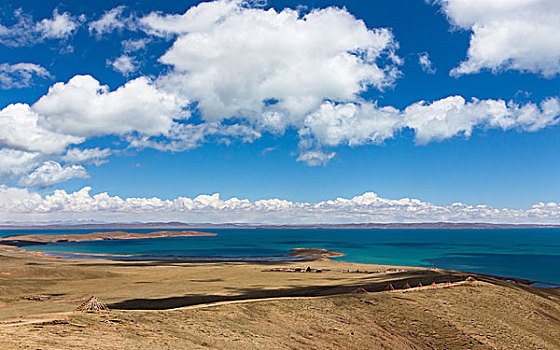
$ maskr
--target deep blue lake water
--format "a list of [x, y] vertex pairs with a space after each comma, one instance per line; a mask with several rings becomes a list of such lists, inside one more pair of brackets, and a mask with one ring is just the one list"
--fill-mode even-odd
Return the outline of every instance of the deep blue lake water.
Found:
[[[321, 248], [343, 253], [347, 255], [337, 259], [352, 262], [410, 266], [433, 267], [529, 279], [545, 282], [560, 284], [560, 229], [431, 230], [329, 229], [205, 229], [200, 231], [219, 233], [216, 237], [157, 238], [153, 239], [101, 241], [72, 243], [60, 243], [29, 247], [36, 250], [96, 254], [169, 255], [192, 256], [252, 256], [285, 255], [293, 248]], [[0, 232], [0, 236], [19, 234], [51, 234], [99, 232], [101, 230], [58, 230], [54, 231], [13, 230]], [[156, 229], [142, 230], [126, 230], [130, 232], [152, 232]]]

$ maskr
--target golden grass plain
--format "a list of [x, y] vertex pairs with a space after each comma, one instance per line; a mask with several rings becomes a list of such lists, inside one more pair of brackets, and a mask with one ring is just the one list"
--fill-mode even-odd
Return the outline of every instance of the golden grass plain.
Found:
[[[412, 286], [437, 282], [442, 287], [447, 280], [460, 281], [468, 277], [465, 273], [430, 269], [406, 268], [406, 272], [384, 273], [388, 266], [352, 264], [330, 260], [320, 255], [307, 262], [258, 263], [238, 262], [211, 262], [76, 260], [47, 257], [5, 246], [0, 249], [0, 348], [5, 349], [283, 349], [560, 349], [560, 292], [556, 289], [544, 289], [511, 283], [485, 276], [474, 275], [479, 281], [450, 288], [389, 292], [383, 291], [390, 282], [398, 290], [408, 283]], [[108, 304], [112, 310], [107, 313], [85, 314], [72, 310], [93, 294]], [[262, 272], [273, 267], [303, 267], [307, 265], [329, 271], [317, 273]], [[357, 269], [364, 271], [383, 271], [379, 273], [346, 273]], [[351, 293], [358, 288], [363, 288], [370, 293]]]

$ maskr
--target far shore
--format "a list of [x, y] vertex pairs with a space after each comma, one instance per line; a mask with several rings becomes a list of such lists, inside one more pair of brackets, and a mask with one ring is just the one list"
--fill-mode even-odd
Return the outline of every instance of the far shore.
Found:
[[104, 230], [151, 229], [174, 230], [185, 229], [183, 230], [200, 229], [416, 229], [519, 229], [535, 229], [560, 228], [560, 225], [554, 224], [529, 224], [525, 223], [517, 224], [502, 224], [478, 222], [474, 223], [464, 222], [438, 222], [404, 223], [361, 223], [339, 224], [312, 224], [290, 225], [248, 224], [225, 223], [223, 224], [191, 224], [179, 222], [150, 222], [148, 223], [106, 223], [84, 224], [31, 224], [27, 225], [11, 224], [0, 225], [0, 231], [4, 230]]

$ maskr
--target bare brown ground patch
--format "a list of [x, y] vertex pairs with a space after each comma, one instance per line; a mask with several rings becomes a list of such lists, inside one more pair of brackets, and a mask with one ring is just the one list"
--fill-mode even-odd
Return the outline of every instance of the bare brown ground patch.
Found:
[[[406, 283], [413, 285], [416, 280], [445, 280], [451, 276], [465, 278], [464, 274], [411, 268], [405, 273], [355, 274], [342, 273], [350, 266], [366, 270], [383, 270], [383, 266], [352, 265], [322, 259], [309, 263], [315, 268], [332, 269], [326, 274], [262, 273], [262, 269], [272, 266], [301, 266], [301, 263], [264, 264], [234, 263], [115, 262], [104, 260], [73, 261], [38, 257], [19, 251], [3, 252], [0, 278], [0, 349], [116, 349], [445, 349], [560, 349], [560, 308], [558, 291], [527, 287], [490, 279], [468, 285], [443, 289], [392, 293], [347, 294], [323, 297], [305, 297], [350, 291], [361, 286], [370, 292], [391, 282], [397, 289]], [[106, 314], [85, 314], [71, 311], [92, 294], [110, 304], [134, 305], [132, 301], [148, 307], [155, 302], [180, 299], [181, 303], [218, 295], [223, 304], [213, 306], [199, 305], [167, 310], [113, 310]], [[256, 295], [257, 299], [271, 296], [288, 298], [243, 301]], [[23, 300], [22, 296], [38, 296], [41, 301]]]

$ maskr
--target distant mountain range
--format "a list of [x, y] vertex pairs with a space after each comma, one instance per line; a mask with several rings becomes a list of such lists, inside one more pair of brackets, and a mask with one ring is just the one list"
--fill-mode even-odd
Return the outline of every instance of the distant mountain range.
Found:
[[481, 223], [453, 223], [447, 222], [425, 223], [376, 223], [354, 224], [327, 224], [305, 225], [263, 225], [230, 223], [222, 224], [199, 223], [165, 222], [152, 222], [148, 223], [98, 223], [76, 224], [12, 224], [0, 225], [0, 230], [27, 229], [27, 230], [72, 229], [115, 230], [138, 229], [193, 229], [226, 228], [263, 229], [313, 229], [317, 228], [326, 229], [512, 229], [535, 228], [560, 228], [560, 225], [546, 224], [503, 224]]

